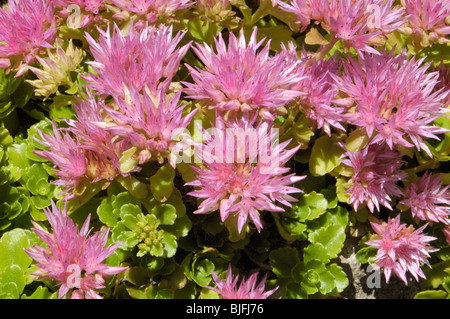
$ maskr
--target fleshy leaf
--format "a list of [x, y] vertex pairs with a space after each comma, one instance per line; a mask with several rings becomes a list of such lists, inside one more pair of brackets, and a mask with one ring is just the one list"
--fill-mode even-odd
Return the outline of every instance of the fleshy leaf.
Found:
[[154, 175], [150, 177], [150, 185], [151, 191], [155, 198], [157, 200], [161, 202], [165, 202], [171, 195], [174, 188], [174, 182], [173, 182], [175, 175], [175, 171], [171, 165], [167, 163], [161, 167], [159, 169]]

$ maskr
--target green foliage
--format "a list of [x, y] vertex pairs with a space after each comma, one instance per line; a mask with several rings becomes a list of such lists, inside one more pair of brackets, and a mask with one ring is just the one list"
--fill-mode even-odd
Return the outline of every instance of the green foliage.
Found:
[[0, 240], [0, 299], [18, 299], [22, 294], [27, 283], [27, 277], [26, 272], [32, 261], [24, 249], [29, 248], [35, 239], [35, 234], [29, 230], [17, 228], [4, 233]]
[[[365, 129], [343, 123], [347, 132], [331, 127], [330, 135], [318, 128], [313, 116], [299, 106], [296, 99], [277, 110], [274, 126], [280, 133], [280, 142], [289, 141], [288, 149], [299, 146], [299, 150], [286, 166], [293, 173], [307, 177], [293, 185], [302, 190], [291, 207], [274, 202], [285, 211], [259, 211], [263, 227], [259, 232], [252, 223], [246, 223], [241, 233], [237, 228], [238, 215], [232, 214], [223, 222], [218, 211], [207, 214], [193, 214], [200, 202], [187, 194], [194, 189], [185, 183], [195, 180], [196, 172], [189, 163], [179, 163], [175, 169], [168, 163], [151, 158], [146, 164], [139, 163], [140, 148], [131, 146], [119, 155], [120, 174], [112, 180], [80, 184], [74, 191], [75, 198], [67, 202], [70, 218], [80, 226], [90, 214], [92, 231], [110, 227], [108, 245], [120, 243], [119, 248], [105, 262], [112, 266], [128, 266], [127, 270], [106, 280], [101, 296], [112, 298], [160, 299], [183, 298], [220, 298], [219, 294], [205, 287], [213, 286], [212, 271], [224, 280], [230, 263], [235, 274], [245, 276], [257, 270], [268, 275], [266, 290], [279, 286], [273, 298], [301, 299], [337, 297], [352, 283], [341, 265], [342, 251], [350, 236], [357, 238], [356, 259], [361, 264], [373, 264], [378, 249], [365, 245], [372, 233], [369, 222], [375, 219], [384, 219], [384, 214], [371, 213], [364, 207], [354, 212], [349, 205], [352, 170], [341, 163], [340, 158], [345, 150], [357, 152], [372, 142]], [[73, 104], [87, 98], [86, 81], [81, 74], [96, 73], [86, 62], [93, 57], [87, 53], [78, 70], [67, 77], [68, 85], [44, 98], [30, 84], [36, 78], [32, 71], [17, 77], [14, 71], [0, 70], [0, 298], [53, 299], [58, 298], [58, 287], [48, 280], [38, 282], [32, 274], [38, 268], [24, 249], [43, 243], [31, 229], [33, 220], [46, 228], [50, 226], [43, 211], [54, 200], [59, 204], [63, 202], [62, 187], [52, 184], [57, 178], [52, 164], [34, 153], [42, 148], [40, 132], [52, 134], [52, 120], [60, 127], [67, 127], [66, 119], [77, 120]], [[214, 47], [214, 40], [220, 33], [227, 43], [230, 32], [238, 33], [242, 31], [248, 40], [254, 29], [258, 28], [257, 39], [263, 46], [270, 42], [270, 56], [292, 43], [297, 46], [298, 57], [303, 49], [312, 58], [357, 57], [357, 52], [344, 41], [337, 41], [319, 22], [301, 31], [295, 14], [273, 6], [271, 0], [252, 1], [234, 0], [224, 9], [202, 13], [195, 5], [168, 18], [160, 17], [158, 22], [172, 25], [175, 31], [186, 31], [179, 45], [200, 43]], [[444, 186], [449, 184], [450, 136], [450, 132], [438, 134], [439, 139], [425, 140], [432, 156], [412, 148], [398, 147], [409, 180], [415, 180], [427, 170], [443, 173], [441, 179]], [[426, 229], [437, 238], [435, 247], [441, 249], [430, 257], [432, 267], [423, 269], [427, 279], [420, 282], [428, 287], [416, 295], [416, 299], [450, 299], [450, 250], [441, 224], [433, 224]], [[442, 64], [448, 68], [449, 45], [441, 41], [432, 41], [430, 36], [419, 39], [395, 31], [386, 35], [385, 47], [398, 53], [406, 49], [409, 58], [423, 58], [431, 64], [430, 73]], [[194, 50], [188, 50], [170, 84], [169, 95], [180, 89], [181, 81], [191, 81], [187, 65], [200, 68], [204, 67]], [[76, 40], [82, 56], [89, 51], [84, 28], [74, 29], [59, 25], [57, 36], [65, 41]], [[184, 114], [199, 107], [194, 119], [200, 119], [205, 130], [214, 122], [215, 110], [202, 108], [204, 102], [187, 99], [180, 103], [187, 103]], [[401, 212], [411, 225], [417, 222], [393, 197], [390, 216]], [[450, 130], [450, 117], [442, 116], [433, 119], [432, 125]], [[142, 23], [137, 15], [117, 22], [125, 35], [131, 22]], [[115, 12], [113, 6], [108, 8], [95, 23], [110, 19]], [[89, 33], [95, 38], [98, 30], [89, 27]], [[33, 66], [43, 69], [39, 59]], [[406, 181], [400, 181], [399, 187], [406, 185]], [[194, 123], [187, 125], [192, 132]], [[45, 52], [38, 52], [45, 59]]]
[[[295, 220], [303, 226], [301, 231], [304, 236], [301, 241], [309, 243], [302, 250], [292, 247], [279, 248], [270, 253], [270, 263], [276, 276], [283, 280], [283, 287], [286, 291], [287, 296], [293, 298], [306, 298], [310, 295], [320, 294], [325, 295], [335, 295], [343, 291], [350, 284], [347, 276], [341, 267], [332, 261], [337, 258], [343, 247], [346, 236], [346, 228], [349, 220], [347, 209], [337, 205], [333, 197], [329, 203], [322, 193], [313, 192], [303, 195], [295, 205], [285, 213], [291, 220]], [[283, 222], [278, 222], [278, 227], [285, 227], [279, 231], [286, 239], [291, 240], [295, 239], [297, 229], [287, 228]]]
[[324, 135], [322, 136], [315, 141], [311, 151], [311, 155], [310, 159], [309, 164], [310, 171], [313, 176], [320, 176], [329, 173], [340, 164], [339, 157], [344, 153], [344, 149], [338, 145], [339, 140], [340, 141], [339, 137], [334, 134], [330, 135], [332, 136]]
[[107, 225], [111, 227], [112, 238], [114, 242], [122, 242], [121, 249], [127, 250], [138, 249], [137, 256], [141, 257], [148, 254], [154, 257], [168, 258], [173, 257], [177, 250], [178, 245], [177, 242], [178, 238], [186, 236], [191, 228], [191, 221], [186, 217], [184, 205], [174, 191], [164, 204], [157, 201], [148, 199], [141, 201], [132, 196], [127, 192], [122, 192], [116, 195], [112, 194], [106, 198], [103, 199], [97, 211], [100, 220]]

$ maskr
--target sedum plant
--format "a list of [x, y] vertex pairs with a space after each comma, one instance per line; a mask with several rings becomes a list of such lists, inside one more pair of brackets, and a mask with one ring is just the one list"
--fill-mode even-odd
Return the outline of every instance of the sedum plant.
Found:
[[[371, 268], [390, 292], [392, 285], [419, 286], [419, 292], [407, 298], [450, 298], [450, 176], [447, 169], [450, 158], [450, 62], [449, 58], [450, 8], [446, 0], [397, 1], [365, 0], [174, 0], [166, 1], [8, 0], [0, 9], [0, 241], [0, 298], [23, 299], [81, 298], [133, 299], [288, 299], [353, 298], [352, 291], [367, 278], [357, 275]], [[345, 265], [348, 258], [358, 264], [352, 268]]]

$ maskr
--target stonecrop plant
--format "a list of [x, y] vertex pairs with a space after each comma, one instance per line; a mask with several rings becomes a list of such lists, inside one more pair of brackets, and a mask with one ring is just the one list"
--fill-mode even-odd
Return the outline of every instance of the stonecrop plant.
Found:
[[[373, 290], [366, 298], [377, 298], [384, 288], [392, 292], [391, 298], [450, 298], [450, 1], [443, 0], [7, 0], [0, 9], [0, 299], [278, 299], [357, 298], [356, 289]], [[391, 287], [410, 292], [399, 297]], [[373, 287], [373, 276], [378, 276], [378, 285]]]

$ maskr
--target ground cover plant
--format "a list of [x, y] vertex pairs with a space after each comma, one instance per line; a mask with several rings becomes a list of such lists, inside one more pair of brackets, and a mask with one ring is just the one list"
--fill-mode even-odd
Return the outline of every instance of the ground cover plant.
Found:
[[0, 298], [207, 299], [211, 298], [294, 299], [347, 297], [356, 279], [342, 262], [344, 248], [350, 250], [358, 266], [370, 275], [363, 285], [395, 284], [407, 287], [420, 282], [415, 298], [448, 298], [450, 294], [450, 118], [450, 3], [446, 0], [164, 0], [8, 0], [0, 10]]

